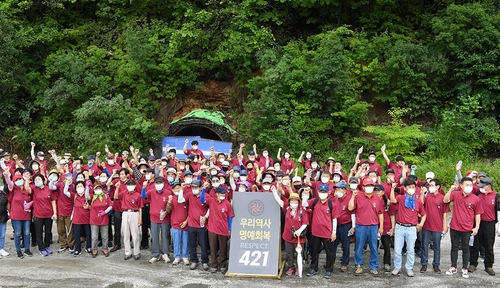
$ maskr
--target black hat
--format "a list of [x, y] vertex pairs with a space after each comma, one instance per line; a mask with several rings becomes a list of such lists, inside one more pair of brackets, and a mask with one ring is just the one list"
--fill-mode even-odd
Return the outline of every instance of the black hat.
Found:
[[227, 192], [223, 187], [218, 187], [215, 189], [215, 193], [224, 194]]
[[493, 182], [491, 178], [488, 178], [486, 177], [481, 179], [479, 184], [477, 185], [481, 188], [485, 186], [493, 186]]
[[396, 174], [394, 173], [396, 172], [392, 169], [390, 168], [386, 170], [386, 175], [390, 173]]
[[156, 176], [158, 177], [155, 177], [154, 182], [157, 183], [164, 183], [164, 178], [160, 176]]

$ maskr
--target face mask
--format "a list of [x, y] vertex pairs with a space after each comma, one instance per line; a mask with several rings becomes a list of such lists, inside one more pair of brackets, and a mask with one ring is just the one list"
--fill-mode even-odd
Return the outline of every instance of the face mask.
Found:
[[282, 184], [286, 186], [289, 185], [290, 181], [291, 180], [284, 180], [283, 179]]
[[107, 177], [100, 177], [99, 180], [102, 184], [103, 183], [107, 181], [108, 180]]
[[225, 183], [225, 179], [222, 179], [219, 181], [220, 185], [224, 185]]
[[53, 175], [50, 175], [49, 177], [49, 181], [53, 182], [57, 180], [57, 176]]
[[297, 209], [298, 207], [298, 203], [291, 203], [290, 206], [292, 209]]
[[155, 188], [157, 191], [161, 191], [163, 189], [164, 185], [165, 184], [155, 184]]
[[42, 161], [44, 160], [44, 157], [39, 157], [39, 160]]
[[372, 162], [374, 162], [376, 158], [377, 157], [369, 157], [369, 161]]
[[193, 150], [197, 150], [198, 148], [198, 146], [197, 145], [193, 145], [192, 148]]
[[306, 159], [309, 159], [313, 156], [311, 154], [307, 153], [306, 155]]
[[407, 190], [407, 194], [411, 196], [415, 194], [415, 189], [411, 188]]
[[165, 167], [166, 165], [167, 167], [167, 162], [166, 161], [162, 161], [161, 164], [161, 165]]
[[213, 175], [217, 175], [217, 170], [210, 170], [210, 173], [213, 177]]
[[282, 169], [278, 166], [273, 167], [275, 168], [275, 171], [279, 171]]
[[183, 165], [179, 166], [180, 171], [181, 170], [184, 170], [185, 169], [185, 165]]
[[285, 159], [289, 159], [290, 157], [290, 155], [288, 154], [286, 154], [284, 155]]
[[486, 192], [485, 188], [481, 188], [479, 189], [481, 193], [486, 193]]
[[187, 177], [186, 179], [185, 177], [185, 183], [187, 184], [191, 184], [193, 179], [191, 177]]
[[321, 177], [321, 182], [325, 184], [329, 182], [330, 180], [330, 178], [325, 177]]
[[251, 159], [249, 156], [249, 160], [253, 162], [255, 159], [255, 157], [251, 157]]
[[114, 160], [109, 160], [106, 162], [110, 165], [114, 165]]
[[130, 193], [131, 192], [135, 190], [135, 186], [127, 185], [127, 189]]
[[216, 183], [212, 183], [212, 185], [214, 188], [218, 188], [220, 185], [220, 183], [218, 182], [214, 182]]
[[372, 194], [374, 189], [374, 187], [372, 186], [368, 186], [370, 187], [364, 187], [364, 189], [365, 193], [370, 194]]
[[221, 162], [225, 161], [225, 158], [220, 158], [219, 157], [218, 162], [222, 163]]
[[39, 165], [32, 165], [32, 169], [35, 171], [37, 171], [39, 169]]
[[360, 177], [363, 177], [367, 174], [365, 172], [361, 172], [360, 175]]
[[328, 193], [317, 193], [319, 194], [319, 198], [322, 200], [324, 200], [328, 197]]
[[37, 182], [36, 181], [35, 186], [39, 188], [43, 186], [43, 182]]
[[437, 191], [436, 187], [432, 186], [429, 187], [429, 192], [431, 193], [435, 193]]
[[80, 170], [81, 168], [81, 164], [80, 166], [79, 164], [75, 166], [76, 170]]
[[350, 189], [353, 190], [357, 190], [358, 186], [358, 184], [350, 184]]
[[265, 151], [262, 155], [264, 156], [262, 157], [267, 157], [268, 155], [267, 151], [266, 153]]
[[239, 187], [238, 190], [238, 192], [246, 192], [246, 188], [244, 187]]
[[220, 201], [223, 201], [225, 199], [225, 195], [220, 195], [219, 198]]
[[464, 187], [463, 192], [464, 190], [464, 193], [468, 194], [472, 192], [473, 188], [472, 186], [466, 186], [468, 187]]
[[298, 190], [303, 186], [301, 184], [297, 184], [292, 186], [297, 190]]
[[375, 183], [377, 183], [377, 178], [369, 178]]
[[263, 185], [263, 189], [266, 191], [269, 191], [270, 187], [270, 185]]
[[246, 181], [247, 180], [247, 176], [241, 176], [240, 179], [242, 181]]
[[249, 167], [248, 166], [247, 171], [252, 171], [253, 169], [253, 167]]
[[205, 177], [207, 176], [207, 172], [202, 172], [201, 175]]
[[233, 178], [239, 178], [240, 174], [238, 173], [233, 173]]
[[198, 158], [196, 158], [192, 161], [195, 163], [199, 162], [198, 161]]
[[83, 187], [79, 187], [77, 188], [76, 189], [77, 193], [81, 195], [82, 193], [83, 195], [84, 189]]
[[77, 182], [80, 181], [84, 181], [84, 178], [77, 178], [76, 180]]
[[340, 181], [340, 177], [333, 177], [334, 182], [337, 183]]
[[335, 194], [338, 199], [339, 197], [339, 199], [343, 197], [345, 195], [341, 192], [336, 192]]
[[317, 169], [318, 168], [318, 164], [314, 163], [315, 164], [311, 164], [311, 168], [313, 169]]
[[171, 183], [174, 181], [174, 177], [168, 176], [167, 179], [168, 182]]
[[99, 189], [95, 189], [97, 190], [94, 190], [94, 194], [98, 195], [102, 194], [103, 190]]
[[181, 192], [174, 192], [174, 195], [178, 196], [180, 193]]
[[192, 192], [194, 195], [198, 195], [200, 191], [198, 190], [200, 189], [193, 189]]
[[228, 171], [228, 167], [222, 167], [222, 169], [225, 173], [226, 172]]
[[145, 178], [148, 182], [151, 178], [151, 175], [145, 175]]

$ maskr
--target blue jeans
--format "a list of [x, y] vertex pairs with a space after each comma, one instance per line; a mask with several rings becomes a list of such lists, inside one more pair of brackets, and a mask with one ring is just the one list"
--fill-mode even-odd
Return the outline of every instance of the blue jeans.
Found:
[[356, 229], [355, 236], [356, 240], [355, 247], [355, 252], [354, 261], [355, 265], [361, 265], [363, 268], [363, 252], [364, 244], [368, 241], [370, 249], [370, 270], [377, 270], [379, 265], [378, 252], [378, 225], [360, 225], [356, 224]]
[[429, 230], [423, 229], [422, 230], [422, 244], [421, 265], [428, 265], [428, 253], [430, 241], [432, 238], [433, 242], [434, 254], [432, 265], [435, 266], [439, 267], [440, 263], [440, 243], [442, 238], [441, 233], [442, 232], [434, 232]]
[[413, 269], [415, 257], [415, 242], [417, 238], [417, 233], [416, 226], [406, 227], [396, 224], [395, 230], [394, 243], [394, 268], [401, 269], [402, 263], [402, 251], [404, 243], [406, 243], [407, 253], [407, 257], [405, 267], [407, 271]]
[[[188, 258], [189, 254], [188, 253], [188, 231], [179, 230], [174, 228], [172, 228], [172, 240], [174, 247], [174, 257], [175, 259], [182, 258]], [[181, 245], [182, 242], [182, 247]]]
[[342, 245], [342, 249], [341, 266], [347, 266], [349, 262], [350, 252], [350, 237], [348, 236], [348, 232], [352, 227], [352, 223], [348, 223], [342, 226], [338, 224], [336, 236], [337, 234], [336, 240], [332, 243], [333, 253], [333, 261], [335, 262], [337, 250], [338, 245], [341, 243]]
[[201, 249], [201, 259], [203, 264], [208, 264], [209, 259], [208, 256], [208, 233], [206, 228], [200, 228], [188, 227], [188, 231], [190, 258], [191, 263], [198, 263], [197, 248], [199, 242]]
[[30, 226], [31, 220], [12, 220], [12, 223], [14, 230], [15, 235], [14, 236], [16, 251], [20, 251], [21, 249], [21, 232], [23, 232], [23, 238], [24, 242], [25, 250], [30, 250]]
[[5, 238], [6, 230], [6, 223], [0, 223], [0, 250], [4, 249]]

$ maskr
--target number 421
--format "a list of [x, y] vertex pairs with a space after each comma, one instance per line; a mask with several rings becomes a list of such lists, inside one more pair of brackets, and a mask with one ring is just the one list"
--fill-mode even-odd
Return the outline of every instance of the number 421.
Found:
[[[251, 266], [267, 266], [269, 252], [267, 251], [262, 251], [264, 252], [258, 251], [252, 251], [254, 252], [249, 251], [245, 251], [239, 260], [239, 263], [244, 265], [246, 266], [250, 265]], [[261, 258], [263, 258], [262, 263], [261, 262]]]

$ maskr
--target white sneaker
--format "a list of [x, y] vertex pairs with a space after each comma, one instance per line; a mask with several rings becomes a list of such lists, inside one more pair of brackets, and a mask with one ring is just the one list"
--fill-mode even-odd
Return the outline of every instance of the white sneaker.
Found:
[[468, 270], [467, 268], [463, 268], [462, 271], [462, 277], [465, 278], [469, 278]]
[[163, 254], [162, 257], [165, 263], [169, 263], [170, 261], [168, 254]]
[[175, 258], [172, 264], [173, 266], [174, 264], [174, 266], [179, 264], [180, 260], [180, 258]]
[[159, 261], [159, 258], [152, 257], [148, 262], [152, 264], [157, 263], [155, 262]]
[[447, 271], [446, 272], [445, 274], [448, 275], [452, 275], [457, 273], [457, 269], [456, 268], [452, 266], [453, 267], [449, 267], [451, 268]]
[[189, 265], [190, 263], [189, 264], [189, 259], [187, 258], [182, 258], [183, 262], [185, 265]]
[[0, 252], [0, 256], [4, 256], [4, 257], [9, 255], [10, 254], [3, 249], [1, 249]]

